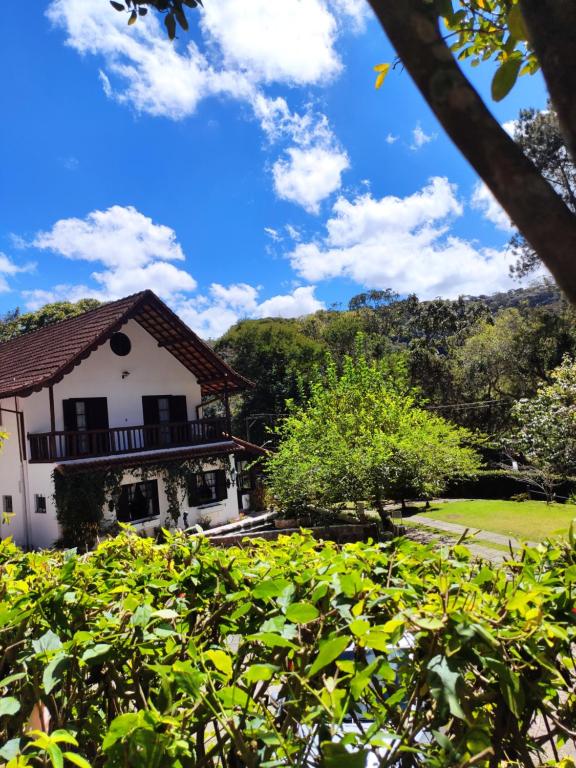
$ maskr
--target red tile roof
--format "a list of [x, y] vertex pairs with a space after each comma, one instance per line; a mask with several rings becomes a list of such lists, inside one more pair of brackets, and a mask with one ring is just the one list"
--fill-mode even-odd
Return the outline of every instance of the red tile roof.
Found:
[[46, 386], [56, 383], [116, 332], [130, 319], [134, 319], [157, 340], [160, 347], [164, 347], [198, 378], [203, 394], [221, 394], [227, 389], [231, 392], [250, 387], [252, 383], [227, 365], [222, 359], [169, 309], [152, 291], [148, 290], [108, 303], [79, 315], [20, 336], [10, 341], [0, 344], [0, 398], [17, 395], [26, 396]]

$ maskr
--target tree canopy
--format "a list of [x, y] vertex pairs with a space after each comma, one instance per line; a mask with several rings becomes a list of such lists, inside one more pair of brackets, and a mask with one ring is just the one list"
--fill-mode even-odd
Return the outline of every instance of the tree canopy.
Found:
[[515, 448], [523, 453], [529, 463], [537, 469], [563, 476], [576, 475], [576, 362], [567, 356], [560, 366], [551, 373], [551, 383], [541, 386], [535, 397], [518, 402], [514, 408], [514, 414], [519, 424], [514, 443]]
[[17, 309], [7, 314], [4, 318], [0, 319], [0, 342], [7, 341], [24, 333], [34, 331], [51, 324], [83, 313], [100, 305], [98, 299], [84, 298], [74, 303], [65, 301], [46, 304], [36, 311], [23, 314]]
[[480, 464], [473, 450], [461, 444], [471, 436], [466, 431], [419, 407], [406, 386], [406, 378], [398, 368], [391, 369], [382, 361], [368, 361], [361, 355], [345, 358], [341, 374], [333, 363], [329, 365], [324, 377], [320, 377], [311, 385], [311, 395], [303, 406], [289, 405], [289, 413], [278, 429], [280, 441], [277, 451], [269, 457], [266, 465], [271, 490], [282, 508], [295, 511], [310, 507], [329, 508], [347, 501], [369, 501], [377, 507], [385, 524], [388, 520], [383, 504], [385, 499], [400, 499], [438, 495], [452, 479], [473, 475]]

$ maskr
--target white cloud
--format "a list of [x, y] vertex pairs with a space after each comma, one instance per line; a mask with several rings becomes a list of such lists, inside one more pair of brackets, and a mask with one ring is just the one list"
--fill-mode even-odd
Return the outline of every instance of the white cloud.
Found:
[[289, 294], [275, 296], [260, 303], [256, 300], [260, 289], [246, 284], [234, 284], [227, 286], [212, 284], [208, 296], [198, 296], [178, 303], [175, 308], [178, 314], [197, 332], [205, 338], [218, 338], [232, 325], [242, 318], [285, 317], [295, 317], [324, 308], [324, 304], [314, 297], [315, 286], [299, 287]]
[[311, 282], [343, 276], [370, 288], [392, 288], [401, 293], [415, 292], [423, 298], [441, 295], [448, 297], [463, 294], [488, 293], [511, 285], [508, 273], [509, 257], [503, 252], [477, 247], [472, 243], [447, 234], [450, 220], [462, 214], [463, 208], [456, 196], [456, 187], [443, 178], [433, 178], [422, 190], [404, 198], [388, 196], [377, 200], [367, 193], [350, 200], [341, 196], [334, 205], [331, 218], [327, 221], [325, 237], [319, 241], [298, 244], [290, 255], [292, 266], [300, 276]]
[[396, 136], [389, 132], [385, 138], [386, 143], [390, 145], [391, 145], [397, 142], [400, 136]]
[[514, 119], [507, 121], [502, 124], [502, 128], [508, 133], [511, 138], [515, 138], [514, 137], [515, 132], [518, 125], [518, 121]]
[[292, 293], [288, 294], [275, 296], [261, 303], [258, 307], [256, 313], [258, 317], [282, 317], [286, 318], [297, 317], [315, 312], [320, 309], [324, 308], [324, 304], [314, 297], [315, 286], [305, 286], [296, 288]]
[[[156, 15], [152, 12], [132, 27], [126, 26], [126, 15], [102, 6], [102, 0], [52, 0], [46, 12], [52, 23], [66, 31], [66, 43], [80, 53], [103, 56], [104, 65], [99, 74], [106, 94], [120, 103], [132, 105], [137, 111], [178, 120], [193, 114], [201, 100], [215, 96], [223, 96], [247, 103], [270, 141], [289, 140], [298, 147], [314, 148], [327, 154], [331, 149], [332, 167], [328, 167], [328, 157], [323, 158], [325, 179], [319, 174], [313, 181], [317, 186], [316, 197], [305, 202], [308, 207], [315, 208], [321, 188], [333, 191], [339, 187], [339, 172], [334, 170], [334, 163], [342, 162], [344, 154], [333, 149], [336, 143], [326, 116], [309, 107], [302, 113], [292, 111], [284, 98], [268, 96], [261, 88], [272, 82], [303, 86], [325, 82], [336, 76], [343, 66], [334, 47], [338, 36], [346, 27], [361, 28], [365, 12], [361, 10], [364, 0], [285, 0], [281, 2], [222, 0], [208, 4], [198, 17], [205, 45], [191, 41], [178, 47], [169, 41]], [[287, 178], [281, 188], [290, 190], [299, 180]], [[278, 173], [288, 168], [284, 159], [278, 167]]]
[[288, 223], [285, 227], [287, 233], [290, 238], [295, 241], [300, 241], [302, 237], [300, 230], [296, 227]]
[[470, 200], [472, 208], [481, 212], [484, 218], [491, 222], [494, 226], [503, 231], [509, 233], [514, 229], [508, 216], [486, 185], [479, 180], [474, 187], [472, 196]]
[[252, 0], [242, 3], [237, 0], [219, 0], [207, 4], [201, 16], [201, 25], [208, 38], [221, 48], [227, 68], [244, 72], [252, 82], [283, 82], [302, 85], [316, 84], [337, 74], [342, 66], [334, 47], [337, 31], [336, 19], [322, 0], [284, 0], [278, 3], [267, 0]]
[[422, 128], [419, 122], [415, 127], [412, 132], [412, 143], [409, 148], [414, 151], [418, 151], [420, 149], [425, 145], [429, 143], [437, 138], [436, 134], [426, 134]]
[[152, 219], [141, 213], [131, 206], [124, 207], [115, 205], [104, 211], [97, 210], [90, 213], [83, 219], [73, 218], [59, 220], [49, 231], [38, 233], [31, 244], [36, 248], [52, 250], [68, 258], [100, 262], [108, 266], [141, 266], [149, 263], [151, 259], [172, 260], [184, 260], [185, 257], [177, 241], [175, 231], [167, 226], [153, 223]]
[[0, 252], [0, 292], [8, 292], [10, 288], [7, 277], [12, 277], [18, 273], [29, 272], [35, 268], [35, 264], [31, 263], [23, 265], [18, 265], [11, 260], [6, 254]]
[[257, 306], [257, 299], [259, 288], [245, 283], [232, 284], [226, 287], [220, 284], [214, 283], [210, 286], [210, 292], [212, 297], [218, 304], [227, 306], [240, 311], [251, 312], [255, 310]]
[[349, 167], [348, 157], [344, 152], [336, 148], [317, 146], [306, 149], [292, 147], [287, 150], [288, 159], [279, 159], [274, 165], [273, 169], [274, 185], [276, 193], [280, 198], [296, 203], [304, 207], [309, 213], [318, 213], [320, 202], [340, 188], [342, 172]]
[[[88, 297], [105, 301], [118, 298], [150, 288], [167, 301], [191, 327], [203, 336], [218, 337], [242, 317], [294, 317], [320, 308], [324, 305], [315, 298], [313, 286], [296, 288], [291, 294], [274, 296], [264, 301], [259, 301], [261, 287], [245, 283], [221, 284], [212, 282], [206, 295], [195, 294], [197, 283], [190, 273], [172, 263], [185, 261], [185, 256], [173, 230], [169, 227], [156, 223], [132, 207], [113, 206], [105, 211], [93, 211], [83, 219], [73, 218], [60, 220], [48, 231], [38, 233], [28, 246], [52, 251], [65, 258], [101, 265], [100, 269], [91, 273], [92, 284], [58, 284], [49, 289], [38, 289], [21, 292], [29, 309], [36, 309], [46, 303], [64, 300], [73, 301]], [[34, 265], [19, 267], [0, 252], [0, 290], [7, 290], [4, 277], [29, 269]]]
[[282, 237], [277, 230], [271, 227], [266, 227], [265, 226], [264, 231], [270, 238], [273, 242], [280, 242], [282, 239]]
[[113, 206], [104, 211], [93, 211], [83, 219], [75, 218], [58, 220], [49, 231], [38, 233], [30, 244], [35, 248], [51, 251], [67, 258], [101, 264], [106, 269], [92, 273], [92, 277], [100, 287], [92, 290], [92, 295], [105, 299], [116, 298], [151, 287], [164, 298], [170, 298], [181, 292], [193, 291], [196, 287], [196, 281], [189, 273], [172, 265], [172, 261], [183, 261], [185, 257], [174, 231], [168, 226], [158, 224], [132, 207]]

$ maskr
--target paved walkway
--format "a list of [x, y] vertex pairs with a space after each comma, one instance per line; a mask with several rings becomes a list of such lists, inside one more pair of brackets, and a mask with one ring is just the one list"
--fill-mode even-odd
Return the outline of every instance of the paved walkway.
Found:
[[520, 548], [524, 542], [532, 547], [538, 546], [538, 542], [530, 541], [523, 542], [512, 537], [487, 531], [470, 528], [457, 524], [434, 519], [418, 514], [408, 518], [417, 522], [422, 525], [449, 533], [459, 538], [467, 530], [472, 535], [475, 540], [488, 542], [505, 546], [511, 544], [513, 548]]

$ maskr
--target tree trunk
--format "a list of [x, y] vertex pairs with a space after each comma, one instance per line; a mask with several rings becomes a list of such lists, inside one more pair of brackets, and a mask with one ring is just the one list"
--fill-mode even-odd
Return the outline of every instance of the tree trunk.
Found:
[[520, 0], [520, 5], [531, 43], [538, 58], [552, 100], [558, 115], [561, 130], [574, 162], [576, 161], [576, 4], [573, 0]]
[[[514, 223], [554, 276], [558, 284], [572, 303], [576, 303], [576, 217], [490, 113], [479, 95], [464, 75], [442, 37], [433, 3], [422, 0], [369, 0], [388, 37], [415, 83], [447, 133], [488, 187]], [[533, 7], [542, 2], [544, 6], [568, 6], [574, 0], [523, 0], [523, 7], [529, 7], [528, 16]], [[574, 32], [574, 25], [564, 31], [564, 38]], [[562, 105], [563, 114], [570, 110]], [[563, 116], [563, 126], [569, 117]], [[573, 50], [569, 63], [576, 54]]]
[[375, 497], [375, 503], [376, 509], [380, 518], [383, 530], [390, 532], [394, 532], [394, 526], [390, 517], [388, 513], [385, 509], [382, 500], [381, 495], [378, 490]]

